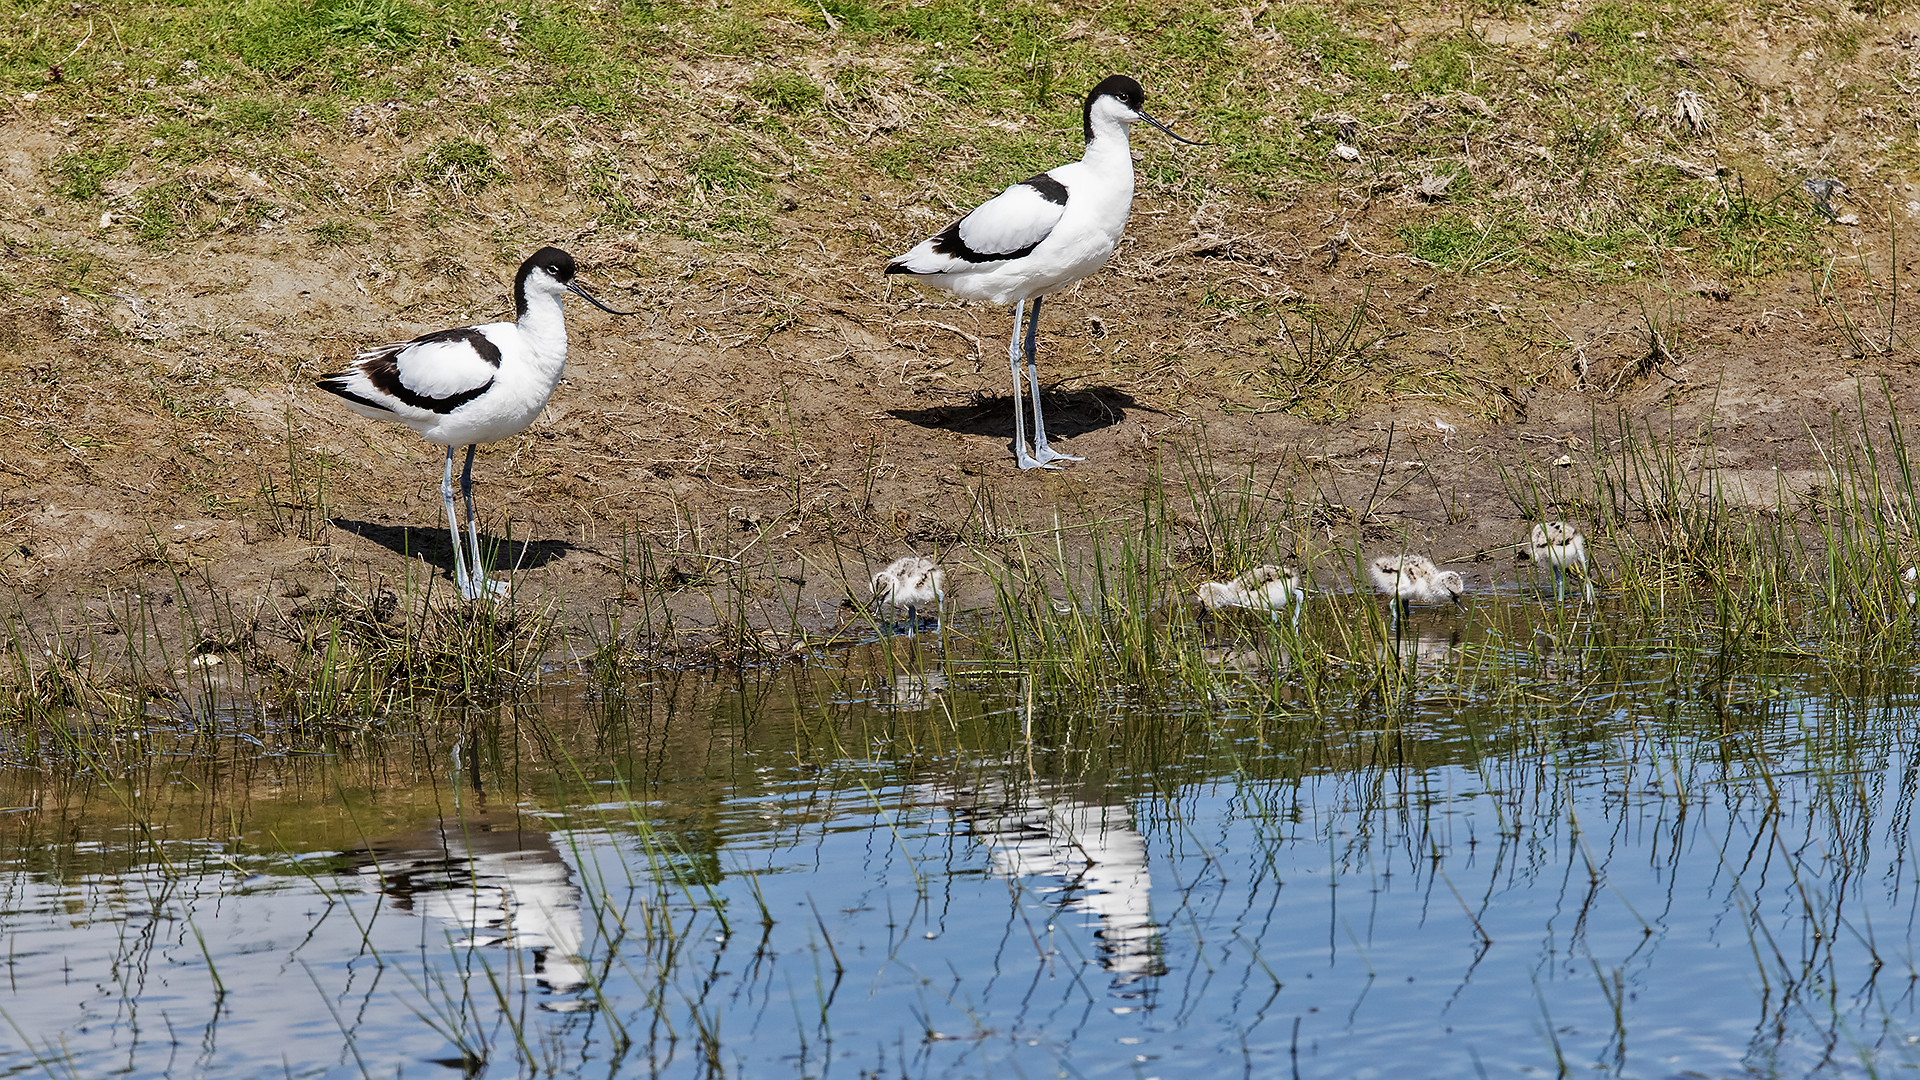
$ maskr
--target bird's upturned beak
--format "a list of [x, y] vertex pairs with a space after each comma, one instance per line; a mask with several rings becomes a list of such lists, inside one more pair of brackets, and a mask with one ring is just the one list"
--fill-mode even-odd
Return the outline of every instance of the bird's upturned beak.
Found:
[[1209, 144], [1185, 138], [1175, 133], [1164, 124], [1143, 111], [1139, 111], [1139, 117], [1177, 141], [1189, 145], [1204, 146]]
[[578, 295], [602, 310], [615, 315], [632, 315], [638, 312], [620, 311], [612, 308], [603, 303], [588, 292], [575, 281], [565, 286], [568, 290]]

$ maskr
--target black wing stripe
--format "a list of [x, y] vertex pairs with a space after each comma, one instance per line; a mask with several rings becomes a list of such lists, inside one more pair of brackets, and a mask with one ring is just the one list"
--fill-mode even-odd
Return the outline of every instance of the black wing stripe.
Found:
[[[1020, 259], [1032, 253], [1045, 239], [1044, 235], [1032, 244], [1008, 252], [979, 252], [970, 247], [960, 235], [960, 227], [964, 219], [955, 222], [933, 238], [933, 251], [974, 264]], [[1016, 185], [1032, 188], [1044, 201], [1064, 207], [1068, 201], [1068, 188], [1048, 173], [1040, 173]]]
[[933, 250], [937, 253], [975, 264], [1013, 260], [1030, 255], [1039, 245], [1041, 241], [1007, 252], [984, 253], [973, 250], [960, 235], [961, 222], [956, 221], [932, 239]]
[[[406, 343], [383, 348], [363, 355], [359, 362], [359, 369], [376, 389], [401, 404], [443, 415], [450, 413], [487, 392], [494, 380], [450, 396], [438, 397], [418, 393], [405, 385], [400, 376], [399, 355], [415, 345], [448, 343], [466, 346], [493, 368], [498, 369], [502, 359], [499, 347], [476, 328], [462, 327], [433, 332]], [[352, 391], [349, 386], [350, 373], [342, 372], [325, 376], [318, 385], [323, 389], [349, 400], [387, 412], [393, 411], [389, 404]]]
[[1035, 189], [1044, 200], [1063, 207], [1067, 204], [1069, 195], [1067, 187], [1048, 173], [1041, 173], [1021, 182], [1025, 186]]
[[399, 371], [399, 355], [414, 345], [447, 343], [464, 345], [497, 370], [502, 357], [497, 346], [481, 332], [471, 326], [437, 331], [417, 338], [397, 348], [380, 350], [362, 361], [362, 369], [375, 388], [409, 406], [445, 415], [484, 394], [492, 385], [492, 378], [478, 387], [445, 397], [436, 397], [417, 393], [403, 383]]
[[326, 377], [316, 384], [322, 389], [348, 400], [367, 407], [390, 413], [392, 409], [386, 404], [355, 392], [349, 388], [346, 382], [347, 373], [336, 373]]
[[502, 357], [498, 346], [476, 327], [461, 327], [438, 331], [423, 335], [406, 344], [406, 346], [441, 343], [452, 343], [463, 344], [471, 349], [483, 360], [496, 369], [500, 367]]
[[390, 401], [382, 401], [354, 391], [349, 384], [351, 373], [342, 372], [328, 375], [317, 383], [320, 388], [348, 400], [389, 413], [394, 412], [391, 401], [442, 415], [448, 414], [485, 393], [491, 388], [493, 379], [478, 387], [447, 397], [432, 397], [411, 391], [395, 379], [391, 388], [375, 381], [376, 388], [392, 396]]

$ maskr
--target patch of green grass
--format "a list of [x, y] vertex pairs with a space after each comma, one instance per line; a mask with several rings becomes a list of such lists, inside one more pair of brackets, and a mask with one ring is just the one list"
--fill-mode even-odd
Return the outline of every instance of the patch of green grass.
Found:
[[685, 168], [689, 176], [704, 186], [715, 189], [738, 191], [757, 191], [766, 179], [754, 165], [745, 146], [738, 141], [722, 140], [708, 145], [688, 157], [685, 161]]
[[831, 76], [832, 85], [848, 104], [861, 105], [869, 103], [876, 99], [883, 89], [883, 76], [878, 70], [866, 63], [855, 63], [833, 72]]
[[646, 219], [633, 195], [624, 184], [620, 160], [610, 155], [602, 155], [588, 162], [581, 170], [582, 186], [586, 193], [599, 200], [602, 208], [598, 216], [602, 222], [614, 228], [639, 229], [644, 225]]
[[1423, 93], [1440, 94], [1471, 89], [1475, 82], [1476, 63], [1486, 64], [1485, 47], [1476, 39], [1466, 33], [1451, 33], [1426, 40], [1413, 54], [1411, 61], [1414, 85]]
[[924, 60], [915, 66], [915, 81], [929, 91], [944, 98], [951, 104], [962, 107], [977, 108], [994, 104], [999, 95], [1007, 88], [1003, 72], [999, 68], [965, 63], [950, 64], [943, 60]]
[[1645, 48], [1647, 39], [1662, 25], [1663, 19], [1655, 7], [1637, 0], [1603, 0], [1590, 8], [1574, 23], [1573, 32], [1579, 35], [1580, 44], [1614, 53]]
[[889, 36], [924, 42], [941, 42], [958, 48], [989, 32], [987, 5], [970, 3], [965, 0], [935, 0], [920, 4], [869, 3], [864, 0], [828, 0], [822, 6], [845, 30], [856, 34]]
[[419, 35], [423, 20], [418, 10], [404, 0], [319, 0], [309, 8], [316, 25], [328, 35], [347, 42], [393, 48], [410, 42]]
[[192, 175], [183, 175], [141, 190], [131, 201], [130, 209], [123, 217], [138, 240], [151, 245], [163, 245], [222, 229], [246, 229], [258, 226], [276, 213], [273, 203], [247, 195], [230, 183]]
[[489, 148], [470, 138], [456, 136], [440, 140], [417, 158], [409, 171], [412, 178], [425, 185], [459, 193], [474, 193], [508, 178], [506, 170]]
[[1376, 43], [1351, 32], [1324, 11], [1312, 7], [1289, 5], [1269, 9], [1265, 16], [1266, 28], [1281, 35], [1300, 61], [1324, 74], [1337, 74], [1357, 78], [1386, 75], [1385, 69], [1378, 57]]
[[71, 200], [84, 201], [100, 197], [104, 192], [105, 183], [131, 161], [131, 154], [123, 148], [110, 144], [88, 149], [73, 149], [62, 152], [53, 159], [50, 168], [54, 193]]
[[872, 164], [898, 179], [913, 179], [926, 176], [929, 161], [941, 161], [956, 194], [977, 200], [991, 196], [1009, 183], [1078, 155], [1077, 137], [1070, 144], [1062, 133], [1033, 130], [1008, 131], [985, 127], [949, 133], [939, 138], [922, 140], [916, 145], [898, 144], [874, 156]]
[[601, 39], [596, 28], [583, 20], [570, 8], [559, 7], [542, 11], [521, 26], [521, 41], [539, 58], [551, 64], [578, 66], [595, 63], [603, 57], [599, 46]]
[[1410, 254], [1446, 271], [1465, 273], [1513, 260], [1518, 257], [1524, 243], [1517, 221], [1499, 214], [1471, 215], [1458, 209], [1433, 210], [1399, 227], [1397, 234]]
[[[1220, 10], [1208, 5], [1183, 5], [1160, 7], [1142, 4], [1117, 4], [1098, 7], [1099, 20], [1113, 30], [1146, 44], [1159, 59], [1180, 64], [1212, 64], [1224, 61], [1231, 51], [1225, 18]], [[1036, 12], [1035, 24], [1047, 25], [1053, 21]]]
[[1608, 118], [1600, 116], [1585, 124], [1574, 121], [1558, 130], [1554, 148], [1560, 153], [1563, 172], [1569, 173], [1585, 187], [1597, 175], [1611, 175], [1613, 163], [1622, 145], [1621, 131]]
[[789, 70], [776, 70], [759, 73], [746, 87], [747, 94], [778, 112], [794, 114], [808, 112], [819, 105], [823, 97], [823, 92], [818, 84], [801, 72]]
[[221, 104], [216, 113], [216, 122], [222, 131], [233, 134], [262, 135], [278, 135], [286, 130], [285, 115], [287, 111], [282, 102], [272, 98], [247, 96], [229, 99]]
[[1701, 196], [1682, 210], [1682, 222], [1693, 235], [1708, 240], [1716, 262], [1731, 272], [1752, 276], [1781, 272], [1806, 263], [1808, 256], [1816, 252], [1818, 225], [1800, 199], [1797, 185], [1786, 183], [1770, 192], [1750, 189], [1745, 177], [1737, 177], [1732, 184], [1722, 183], [1717, 190]]
[[761, 20], [753, 17], [740, 17], [723, 21], [710, 29], [709, 36], [713, 49], [722, 55], [747, 56], [763, 53], [771, 41]]
[[706, 216], [700, 224], [704, 230], [697, 229], [690, 232], [690, 237], [699, 238], [721, 234], [731, 234], [745, 238], [764, 239], [772, 235], [770, 217], [764, 212], [753, 209], [725, 206]]
[[213, 158], [222, 148], [232, 146], [213, 126], [184, 119], [166, 119], [154, 125], [151, 132], [158, 145], [149, 144], [142, 151], [152, 160], [177, 165], [188, 165]]
[[184, 180], [173, 180], [151, 187], [141, 193], [136, 200], [130, 222], [136, 237], [149, 244], [162, 244], [174, 240], [184, 231], [200, 197], [200, 193]]
[[331, 219], [314, 225], [308, 230], [312, 244], [316, 247], [339, 247], [356, 245], [368, 242], [372, 235], [371, 230], [363, 226], [340, 220]]
[[432, 27], [426, 14], [405, 0], [265, 0], [242, 6], [234, 17], [231, 34], [225, 39], [233, 54], [254, 70], [280, 76], [316, 69], [349, 69], [365, 61], [368, 50], [387, 55], [403, 51], [422, 39]]
[[1651, 269], [1658, 264], [1647, 231], [1633, 228], [1631, 222], [1607, 216], [1599, 220], [1578, 225], [1563, 224], [1546, 227], [1537, 232], [1523, 262], [1541, 272], [1579, 276], [1588, 280], [1619, 280], [1632, 277], [1641, 266]]

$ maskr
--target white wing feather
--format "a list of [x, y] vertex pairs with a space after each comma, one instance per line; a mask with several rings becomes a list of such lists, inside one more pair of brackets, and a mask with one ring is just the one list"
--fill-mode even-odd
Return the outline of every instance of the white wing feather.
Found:
[[999, 255], [1030, 248], [1046, 239], [1060, 220], [1066, 207], [1048, 200], [1035, 188], [1017, 183], [974, 210], [959, 222], [960, 237], [969, 248], [982, 254]]
[[1011, 186], [952, 225], [967, 249], [987, 258], [987, 262], [970, 260], [959, 254], [940, 250], [945, 233], [925, 240], [910, 251], [893, 260], [893, 264], [912, 274], [964, 273], [971, 270], [988, 270], [1000, 265], [992, 256], [1004, 256], [1032, 248], [1049, 237], [1066, 208], [1045, 198], [1038, 190], [1023, 183]]
[[[395, 363], [400, 381], [408, 390], [425, 397], [445, 398], [468, 392], [486, 385], [498, 375], [498, 367], [480, 355], [467, 341], [426, 340], [387, 346], [362, 353], [361, 358], [366, 359], [394, 349]], [[493, 325], [472, 328], [491, 338], [487, 332]]]

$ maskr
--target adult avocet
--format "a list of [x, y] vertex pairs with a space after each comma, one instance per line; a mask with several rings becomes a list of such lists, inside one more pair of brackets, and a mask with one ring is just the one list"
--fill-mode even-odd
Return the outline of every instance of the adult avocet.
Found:
[[[447, 447], [442, 493], [453, 542], [455, 581], [464, 599], [474, 600], [504, 592], [504, 583], [487, 581], [478, 541], [471, 490], [471, 471], [477, 444], [497, 442], [524, 430], [541, 412], [563, 372], [567, 342], [561, 295], [570, 291], [611, 314], [626, 315], [601, 303], [575, 281], [576, 263], [567, 252], [546, 246], [523, 262], [515, 279], [516, 320], [437, 331], [406, 342], [389, 344], [359, 352], [348, 369], [324, 376], [317, 385], [342, 398], [350, 409], [366, 417], [406, 424], [430, 442]], [[459, 445], [467, 448], [461, 479], [471, 550], [471, 570], [465, 557], [453, 497], [453, 453]]]
[[[1058, 468], [1057, 462], [1084, 460], [1050, 447], [1045, 432], [1036, 357], [1038, 319], [1044, 295], [1093, 273], [1109, 261], [1127, 221], [1135, 184], [1127, 131], [1132, 124], [1144, 120], [1183, 144], [1202, 145], [1178, 136], [1143, 110], [1145, 92], [1133, 78], [1113, 74], [1092, 89], [1083, 107], [1084, 157], [1013, 185], [888, 264], [884, 273], [908, 275], [961, 296], [1014, 305], [1014, 326], [1009, 350], [1015, 416], [1014, 453], [1020, 468]], [[1025, 352], [1034, 418], [1033, 454], [1028, 453], [1023, 425], [1021, 358]]]
[[874, 603], [896, 609], [907, 608], [909, 633], [917, 633], [917, 606], [934, 605], [940, 610], [936, 625], [942, 623], [944, 612], [945, 574], [933, 559], [915, 556], [904, 556], [872, 576], [870, 584]]
[[1265, 565], [1254, 568], [1228, 582], [1205, 582], [1198, 587], [1196, 599], [1208, 613], [1230, 608], [1241, 608], [1268, 611], [1277, 623], [1281, 611], [1292, 607], [1292, 624], [1297, 629], [1307, 595], [1300, 573], [1294, 568]]
[[1369, 575], [1375, 590], [1392, 601], [1396, 622], [1412, 602], [1433, 603], [1448, 599], [1459, 606], [1464, 588], [1463, 577], [1457, 571], [1441, 571], [1425, 556], [1414, 554], [1379, 556], [1369, 565]]
[[1534, 525], [1526, 554], [1535, 564], [1544, 563], [1550, 567], [1554, 578], [1556, 599], [1564, 601], [1564, 579], [1569, 568], [1578, 567], [1585, 591], [1586, 599], [1591, 603], [1595, 598], [1595, 590], [1589, 570], [1584, 537], [1574, 526], [1564, 520], [1555, 520]]

